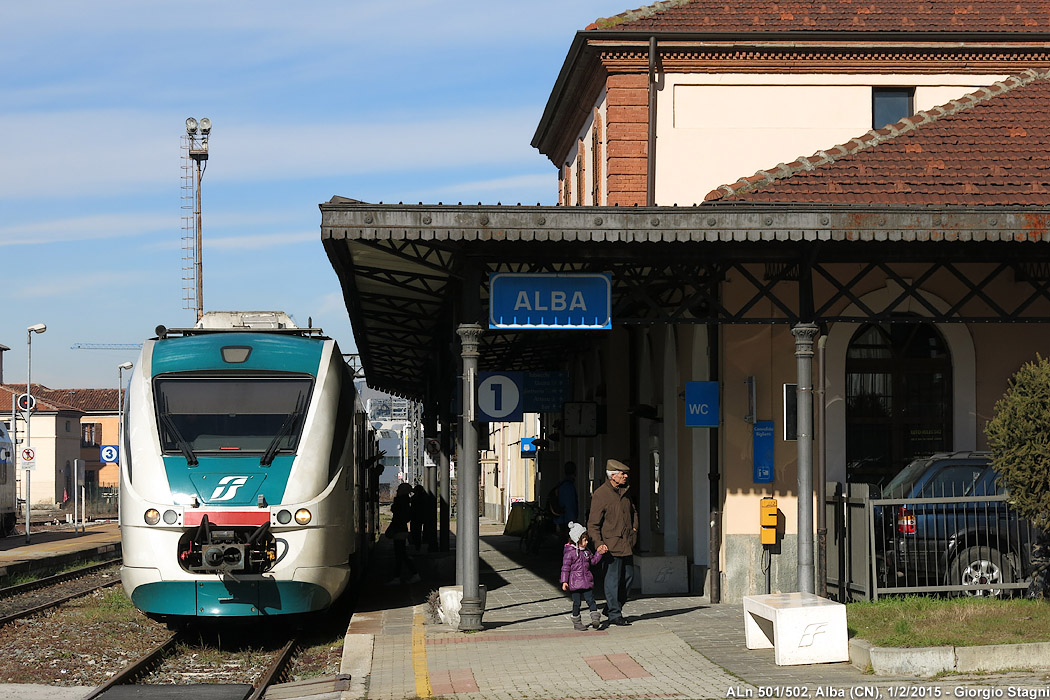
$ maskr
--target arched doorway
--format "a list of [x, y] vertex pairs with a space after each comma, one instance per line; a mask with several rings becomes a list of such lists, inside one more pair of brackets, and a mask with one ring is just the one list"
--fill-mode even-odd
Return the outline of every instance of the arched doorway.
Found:
[[866, 323], [858, 329], [850, 341], [846, 355], [845, 397], [846, 401], [845, 441], [847, 481], [884, 484], [913, 458], [951, 449], [953, 444], [952, 359], [946, 342], [934, 325], [927, 323]]

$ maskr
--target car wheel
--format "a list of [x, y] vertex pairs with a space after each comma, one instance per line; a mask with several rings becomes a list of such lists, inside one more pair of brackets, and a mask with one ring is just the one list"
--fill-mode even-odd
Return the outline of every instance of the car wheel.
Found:
[[[956, 585], [991, 584], [1013, 583], [1015, 579], [1014, 570], [1008, 558], [993, 547], [979, 546], [965, 549], [955, 558], [950, 571], [950, 584]], [[955, 594], [976, 597], [1007, 597], [1011, 589], [995, 588], [972, 588]]]

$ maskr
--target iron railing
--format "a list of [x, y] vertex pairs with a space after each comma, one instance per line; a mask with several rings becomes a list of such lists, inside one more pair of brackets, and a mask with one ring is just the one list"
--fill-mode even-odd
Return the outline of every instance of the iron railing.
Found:
[[827, 584], [830, 595], [841, 601], [876, 599], [884, 595], [941, 593], [987, 596], [1007, 595], [1027, 588], [1032, 572], [1033, 527], [1017, 514], [1007, 495], [924, 498], [876, 498], [877, 490], [865, 484], [829, 484], [825, 505], [828, 525]]

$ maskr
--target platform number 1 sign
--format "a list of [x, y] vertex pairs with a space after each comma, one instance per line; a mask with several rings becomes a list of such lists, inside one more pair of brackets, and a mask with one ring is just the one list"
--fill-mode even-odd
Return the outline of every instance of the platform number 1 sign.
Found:
[[523, 418], [522, 388], [524, 376], [522, 372], [479, 372], [476, 395], [477, 417], [478, 422], [521, 422]]

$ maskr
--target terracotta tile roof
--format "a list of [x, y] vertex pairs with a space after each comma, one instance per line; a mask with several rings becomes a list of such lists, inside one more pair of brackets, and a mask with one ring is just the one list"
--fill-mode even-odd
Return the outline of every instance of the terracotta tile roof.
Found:
[[[53, 389], [37, 384], [32, 384], [32, 392], [37, 401], [37, 411], [51, 412], [60, 411], [102, 412], [117, 413], [117, 389]], [[0, 389], [0, 416], [10, 414], [12, 400], [25, 392], [25, 384], [1, 384]]]
[[715, 189], [704, 198], [708, 202], [717, 200], [960, 205], [1050, 205], [1050, 111], [1050, 73], [1030, 70], [941, 106], [922, 112], [880, 130], [872, 131], [841, 145], [753, 175]]
[[1050, 3], [1044, 0], [928, 0], [905, 4], [897, 0], [791, 0], [776, 2], [771, 0], [667, 0], [607, 18], [601, 18], [586, 28], [591, 30], [737, 32], [828, 31], [832, 32], [871, 31], [913, 32], [920, 31], [1037, 33], [1050, 31]]

